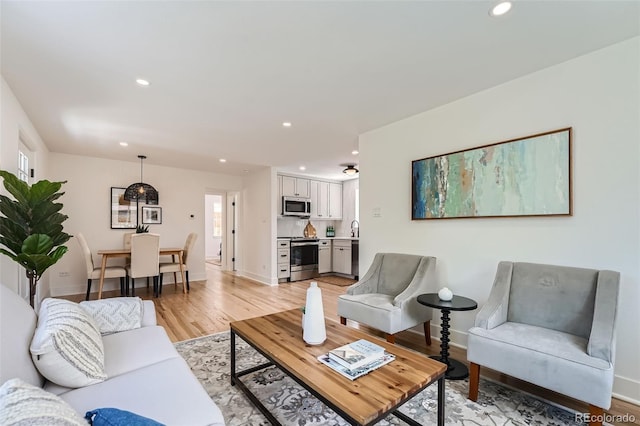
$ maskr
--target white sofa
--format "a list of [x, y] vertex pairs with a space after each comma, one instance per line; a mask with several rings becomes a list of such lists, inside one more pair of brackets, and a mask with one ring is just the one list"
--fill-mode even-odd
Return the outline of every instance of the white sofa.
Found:
[[176, 350], [162, 327], [156, 325], [155, 307], [152, 301], [144, 301], [142, 327], [136, 329], [103, 336], [106, 373], [108, 377], [105, 381], [92, 385], [74, 389], [59, 386], [45, 380], [34, 366], [29, 349], [37, 323], [36, 314], [29, 304], [4, 285], [0, 285], [0, 385], [13, 378], [19, 378], [28, 383], [40, 387], [60, 397], [82, 416], [89, 410], [111, 407], [132, 412], [168, 425], [224, 425], [224, 419], [219, 409], [207, 394], [186, 363]]

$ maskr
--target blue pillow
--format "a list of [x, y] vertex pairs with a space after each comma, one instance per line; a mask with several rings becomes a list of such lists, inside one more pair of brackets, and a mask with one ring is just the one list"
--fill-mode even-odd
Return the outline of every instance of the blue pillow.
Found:
[[85, 414], [85, 418], [93, 426], [164, 426], [164, 425], [151, 419], [127, 411], [114, 408], [102, 408], [89, 411]]

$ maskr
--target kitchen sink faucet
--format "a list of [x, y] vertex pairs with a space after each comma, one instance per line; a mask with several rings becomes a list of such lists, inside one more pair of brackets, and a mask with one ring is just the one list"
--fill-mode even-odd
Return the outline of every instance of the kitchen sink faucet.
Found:
[[355, 237], [359, 238], [359, 223], [358, 221], [354, 219], [351, 223], [351, 237]]

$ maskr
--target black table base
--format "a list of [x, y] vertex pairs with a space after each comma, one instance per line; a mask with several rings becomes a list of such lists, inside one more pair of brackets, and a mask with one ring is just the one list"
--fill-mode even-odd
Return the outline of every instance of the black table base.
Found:
[[450, 320], [449, 316], [451, 311], [465, 311], [472, 310], [477, 308], [477, 303], [471, 299], [459, 296], [453, 296], [452, 301], [446, 301], [439, 299], [438, 294], [432, 293], [418, 296], [417, 301], [421, 304], [441, 310], [441, 333], [440, 355], [429, 357], [447, 365], [447, 370], [445, 374], [446, 379], [451, 380], [461, 380], [467, 378], [469, 374], [467, 366], [463, 363], [449, 357], [449, 336]]
[[[467, 366], [463, 363], [457, 360], [448, 357], [447, 370], [445, 374], [446, 379], [451, 380], [463, 380], [469, 376], [469, 372]], [[441, 356], [430, 356], [430, 358], [444, 363], [444, 362]]]

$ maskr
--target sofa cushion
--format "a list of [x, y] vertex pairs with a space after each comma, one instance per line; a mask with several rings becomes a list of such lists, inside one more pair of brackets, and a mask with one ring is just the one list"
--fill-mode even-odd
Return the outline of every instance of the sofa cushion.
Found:
[[44, 380], [35, 367], [29, 352], [29, 346], [33, 338], [37, 322], [37, 317], [32, 307], [22, 298], [12, 290], [4, 285], [0, 285], [0, 335], [2, 339], [0, 346], [0, 384], [12, 378], [18, 377], [35, 386], [41, 386]]
[[39, 315], [38, 324], [30, 349], [34, 363], [41, 374], [49, 380], [62, 386], [71, 387], [79, 387], [98, 383], [106, 379], [104, 364], [104, 350], [100, 333], [93, 319], [76, 303], [59, 299], [47, 298], [42, 302]]
[[164, 328], [160, 326], [138, 328], [127, 332], [118, 333], [102, 337], [105, 350], [105, 371], [109, 378], [121, 375], [168, 359], [181, 357], [171, 342]]
[[168, 425], [224, 425], [224, 419], [219, 409], [211, 400], [186, 363], [182, 358], [172, 358], [110, 379], [92, 386], [72, 390], [59, 396], [67, 402], [77, 411], [83, 413], [102, 407], [112, 407], [133, 412]]
[[0, 421], [1, 425], [64, 426], [87, 426], [87, 422], [70, 406], [60, 398], [37, 387], [29, 384], [18, 378], [7, 380], [0, 388]]
[[[105, 372], [109, 379], [168, 359], [180, 357], [162, 326], [152, 326], [103, 336], [103, 342], [105, 354]], [[48, 391], [58, 395], [72, 390], [72, 388], [59, 385], [48, 381], [43, 387]]]
[[80, 307], [89, 313], [98, 326], [101, 334], [110, 334], [140, 328], [141, 326], [143, 304], [139, 297], [118, 297], [112, 298], [80, 302]]
[[599, 358], [589, 356], [586, 351], [587, 340], [583, 338], [570, 334], [535, 326], [511, 322], [507, 322], [491, 330], [476, 327], [470, 329], [469, 333], [489, 339], [559, 358], [575, 363], [603, 370], [608, 370], [612, 367], [610, 363]]

